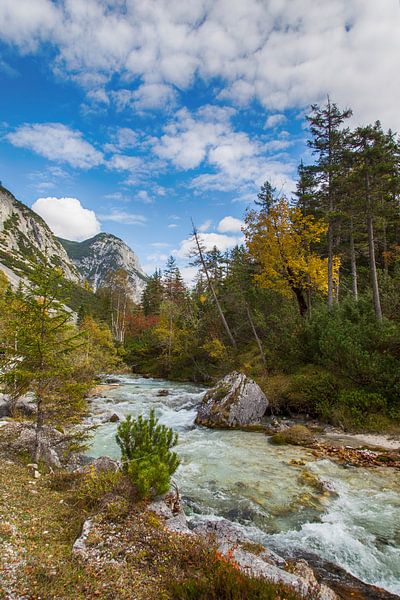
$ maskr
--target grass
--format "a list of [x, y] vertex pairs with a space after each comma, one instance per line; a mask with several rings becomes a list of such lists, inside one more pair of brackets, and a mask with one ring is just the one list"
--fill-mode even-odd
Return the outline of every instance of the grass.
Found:
[[[159, 518], [146, 511], [144, 503], [135, 503], [121, 486], [115, 486], [115, 481], [101, 482], [106, 495], [101, 499], [96, 486], [89, 501], [85, 502], [82, 496], [85, 485], [81, 475], [62, 472], [54, 474], [45, 473], [38, 479], [34, 479], [32, 472], [23, 462], [2, 455], [0, 444], [0, 573], [0, 598], [23, 597], [34, 599], [84, 600], [88, 598], [154, 600], [195, 600], [212, 599], [241, 600], [245, 598], [285, 600], [294, 600], [297, 596], [281, 587], [262, 581], [251, 579], [237, 572], [234, 565], [226, 564], [208, 542], [200, 539], [169, 533]], [[72, 554], [72, 545], [80, 533], [84, 520], [90, 516], [93, 520], [93, 526], [87, 541], [87, 552], [83, 558]]]

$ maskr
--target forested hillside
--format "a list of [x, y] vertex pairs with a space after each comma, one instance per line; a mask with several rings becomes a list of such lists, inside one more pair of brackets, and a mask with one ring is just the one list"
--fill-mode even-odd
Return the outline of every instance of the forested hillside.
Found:
[[276, 413], [304, 413], [345, 427], [377, 429], [394, 426], [400, 418], [400, 149], [396, 133], [383, 130], [380, 123], [352, 128], [347, 125], [352, 113], [329, 101], [323, 106], [312, 106], [308, 117], [308, 143], [315, 162], [299, 165], [297, 187], [291, 197], [285, 197], [266, 180], [253, 207], [247, 211], [243, 230], [245, 243], [226, 253], [202, 248], [201, 234], [193, 229], [193, 264], [199, 268], [193, 289], [185, 284], [173, 258], [169, 259], [164, 271], [157, 271], [149, 278], [140, 306], [126, 319], [125, 358], [135, 371], [166, 377], [208, 382], [234, 368], [238, 368], [257, 378], [266, 391]]

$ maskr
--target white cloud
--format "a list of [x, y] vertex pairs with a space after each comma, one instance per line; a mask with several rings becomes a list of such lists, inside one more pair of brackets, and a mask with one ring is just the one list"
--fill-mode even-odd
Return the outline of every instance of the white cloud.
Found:
[[284, 123], [287, 120], [285, 115], [280, 113], [269, 115], [266, 121], [265, 126], [267, 128], [273, 128], [279, 125]]
[[251, 191], [255, 194], [260, 185], [267, 179], [273, 180], [275, 186], [283, 187], [289, 194], [294, 188], [293, 180], [296, 170], [296, 165], [286, 157], [274, 156], [274, 152], [280, 152], [291, 145], [293, 141], [285, 138], [264, 142], [241, 131], [236, 131], [232, 123], [232, 117], [236, 114], [231, 108], [206, 105], [191, 114], [186, 108], [178, 111], [173, 119], [165, 126], [163, 135], [159, 138], [153, 138], [153, 151], [161, 158], [170, 161], [176, 168], [188, 170], [207, 165], [212, 172], [200, 174], [192, 180], [191, 187], [200, 193], [211, 190], [239, 192], [242, 196]]
[[94, 148], [91, 144], [84, 140], [81, 132], [71, 129], [60, 123], [46, 123], [42, 124], [27, 124], [23, 125], [14, 131], [5, 136], [14, 146], [25, 148], [31, 150], [44, 157], [54, 161], [66, 163], [74, 167], [85, 169], [89, 169], [102, 163], [104, 158], [101, 153]]
[[44, 219], [55, 235], [69, 240], [80, 241], [90, 238], [100, 232], [100, 224], [94, 211], [84, 208], [79, 200], [75, 198], [42, 197], [36, 200], [31, 208]]
[[[206, 251], [212, 250], [216, 246], [221, 251], [228, 250], [243, 242], [243, 236], [234, 236], [217, 233], [202, 233], [199, 238]], [[193, 236], [189, 236], [189, 237], [181, 241], [179, 248], [173, 252], [174, 255], [182, 259], [187, 258], [193, 254], [196, 250], [196, 244]]]
[[242, 220], [235, 218], [231, 216], [225, 216], [219, 223], [217, 228], [220, 233], [240, 233], [244, 224]]
[[98, 215], [99, 221], [108, 221], [120, 223], [128, 225], [144, 225], [147, 220], [145, 216], [140, 214], [132, 213], [115, 209], [112, 209], [110, 213], [106, 214], [102, 214]]
[[107, 167], [111, 170], [124, 171], [133, 171], [142, 170], [143, 166], [143, 161], [142, 157], [119, 154], [114, 154], [107, 163]]
[[398, 34], [399, 0], [333, 0], [319, 3], [316, 11], [315, 0], [268, 1], [250, 0], [245, 2], [225, 0], [190, 0], [184, 3], [162, 0], [156, 2], [80, 0], [60, 0], [56, 3], [48, 0], [3, 0], [0, 4], [0, 36], [3, 41], [17, 46], [24, 52], [35, 52], [40, 43], [52, 45], [56, 56], [54, 66], [58, 73], [72, 78], [81, 84], [88, 93], [95, 91], [95, 99], [101, 99], [100, 90], [117, 74], [132, 85], [128, 91], [128, 101], [146, 106], [165, 106], [172, 89], [186, 90], [199, 78], [216, 86], [221, 96], [244, 106], [256, 98], [269, 110], [281, 111], [293, 107], [301, 108], [310, 103], [323, 100], [328, 92], [340, 105], [352, 105], [361, 121], [381, 118], [385, 126], [399, 127], [397, 99], [400, 95], [398, 60], [400, 53], [400, 38]]
[[139, 190], [136, 195], [136, 199], [141, 202], [145, 204], [153, 204], [154, 202], [153, 198], [150, 197], [149, 193], [145, 190]]
[[199, 231], [202, 232], [207, 232], [211, 226], [212, 224], [212, 220], [210, 219], [202, 223], [198, 228]]

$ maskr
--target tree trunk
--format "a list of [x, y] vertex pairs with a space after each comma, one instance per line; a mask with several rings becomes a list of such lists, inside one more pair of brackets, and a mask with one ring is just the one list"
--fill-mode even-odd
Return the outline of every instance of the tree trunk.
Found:
[[380, 299], [379, 287], [376, 264], [374, 240], [374, 236], [373, 221], [371, 205], [370, 191], [369, 174], [367, 169], [365, 175], [365, 189], [366, 195], [367, 217], [367, 226], [368, 238], [369, 256], [371, 280], [373, 295], [374, 308], [376, 317], [380, 322], [382, 319], [382, 313]]
[[260, 339], [257, 333], [251, 314], [251, 313], [248, 305], [246, 301], [246, 310], [249, 322], [254, 336], [260, 352], [260, 356], [264, 366], [266, 369], [266, 362], [265, 355], [261, 340]]
[[387, 254], [388, 250], [387, 241], [387, 225], [386, 220], [384, 220], [383, 229], [383, 258], [384, 272], [387, 277], [388, 273], [388, 263]]
[[196, 243], [198, 250], [201, 263], [205, 272], [206, 278], [215, 302], [222, 322], [231, 344], [234, 347], [236, 347], [236, 342], [234, 338], [224, 315], [213, 285], [209, 275], [207, 267], [205, 263], [200, 243], [198, 238], [197, 231], [192, 220], [193, 229], [193, 233]]
[[380, 299], [379, 285], [378, 281], [376, 263], [375, 254], [374, 239], [373, 220], [372, 216], [369, 211], [367, 218], [368, 240], [369, 252], [370, 268], [373, 296], [374, 308], [376, 317], [380, 322], [382, 319], [382, 313]]
[[308, 311], [308, 307], [306, 301], [304, 297], [304, 294], [302, 289], [297, 287], [292, 287], [292, 289], [296, 297], [298, 304], [300, 315], [303, 317], [305, 317]]
[[37, 413], [36, 418], [35, 437], [34, 460], [37, 464], [41, 457], [41, 440], [43, 427], [44, 423], [43, 400], [39, 397], [37, 400]]
[[333, 307], [333, 224], [330, 220], [328, 230], [328, 307], [331, 308]]
[[357, 269], [355, 249], [354, 241], [353, 220], [351, 218], [350, 225], [350, 259], [351, 263], [352, 285], [352, 289], [353, 295], [356, 301], [358, 300], [358, 284]]

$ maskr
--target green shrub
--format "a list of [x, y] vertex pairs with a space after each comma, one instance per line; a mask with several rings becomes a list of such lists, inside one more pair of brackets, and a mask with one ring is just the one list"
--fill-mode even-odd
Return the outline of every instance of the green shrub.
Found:
[[313, 433], [306, 427], [302, 425], [295, 425], [280, 432], [273, 434], [270, 439], [270, 442], [276, 445], [282, 445], [286, 444], [298, 446], [308, 446], [312, 444], [315, 440]]
[[91, 467], [84, 475], [77, 493], [78, 502], [85, 509], [92, 509], [98, 506], [104, 496], [111, 494], [116, 493], [120, 485], [122, 477], [122, 473], [119, 471], [115, 472], [111, 470], [99, 471]]
[[309, 366], [293, 376], [289, 385], [284, 394], [284, 406], [289, 412], [300, 413], [306, 413], [315, 416], [320, 415], [323, 411], [323, 407], [332, 405], [336, 401], [339, 391], [339, 385], [334, 375], [327, 371], [314, 366]]
[[361, 389], [355, 390], [342, 390], [339, 395], [337, 402], [331, 407], [329, 412], [331, 421], [347, 430], [380, 430], [384, 427], [388, 420], [387, 411], [387, 402], [385, 398], [379, 394], [366, 391]]
[[356, 302], [348, 297], [330, 311], [323, 307], [314, 309], [312, 317], [307, 323], [304, 336], [304, 349], [307, 360], [320, 365], [342, 379], [347, 381], [347, 387], [359, 387], [383, 395], [392, 407], [399, 409], [400, 387], [400, 324], [385, 319], [380, 323], [376, 321], [369, 295], [365, 294]]
[[178, 436], [172, 429], [160, 424], [155, 416], [155, 411], [151, 410], [149, 418], [140, 416], [136, 419], [129, 416], [118, 425], [116, 440], [121, 450], [123, 469], [136, 489], [139, 497], [143, 498], [164, 493], [169, 490], [170, 478], [178, 467], [180, 462], [176, 453], [170, 450], [178, 443]]

